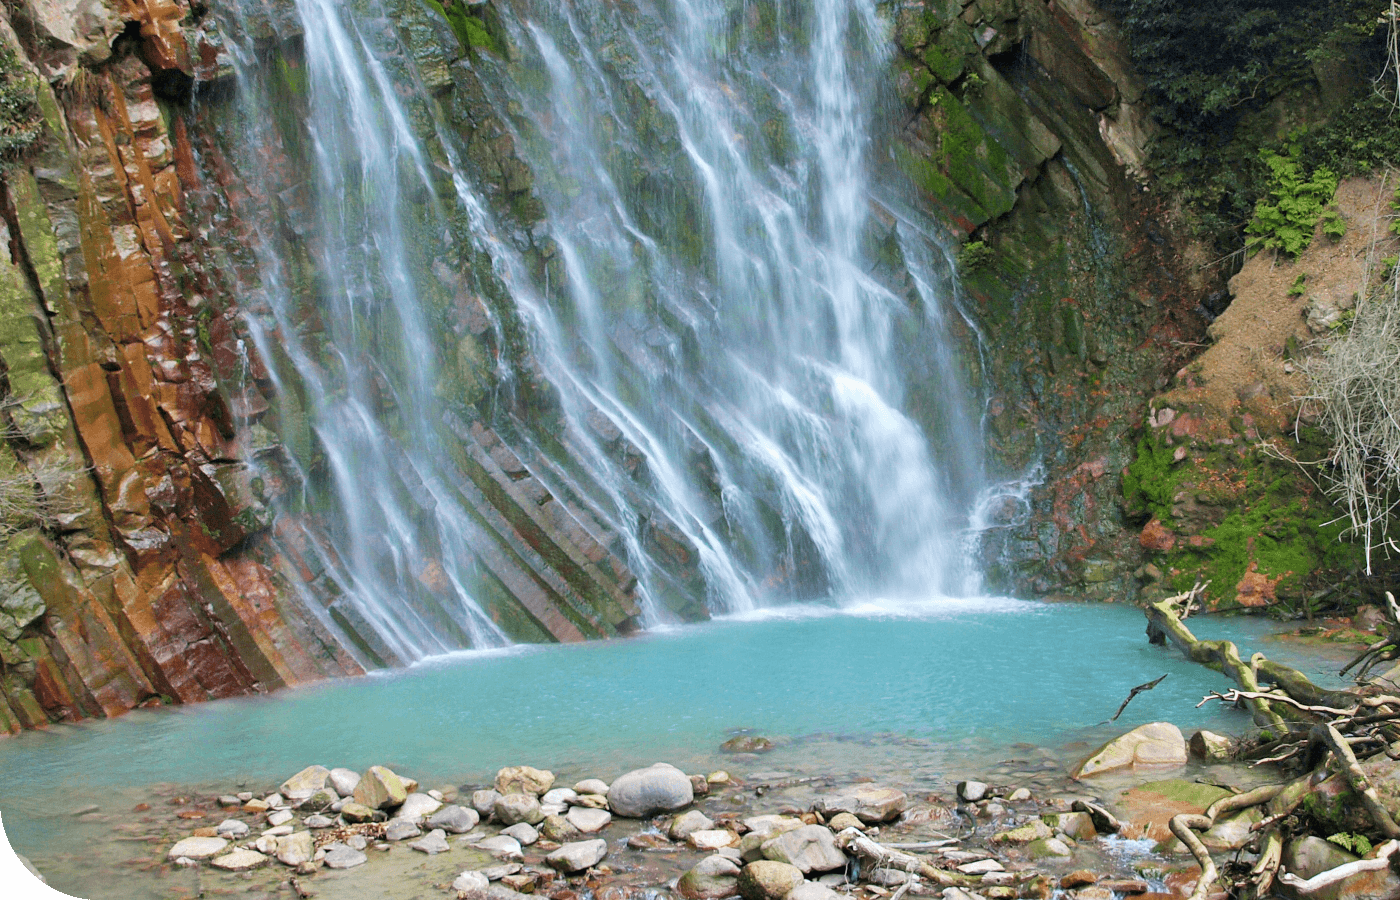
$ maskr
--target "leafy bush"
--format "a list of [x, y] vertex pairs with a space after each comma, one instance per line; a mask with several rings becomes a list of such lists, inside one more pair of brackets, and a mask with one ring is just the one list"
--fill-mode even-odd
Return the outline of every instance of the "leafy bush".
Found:
[[994, 256], [994, 249], [981, 240], [971, 241], [963, 245], [958, 254], [957, 263], [959, 271], [965, 274], [970, 274], [989, 266]]
[[1251, 238], [1249, 245], [1254, 248], [1279, 249], [1291, 256], [1295, 256], [1310, 244], [1318, 221], [1335, 194], [1339, 183], [1338, 175], [1327, 167], [1320, 167], [1306, 178], [1300, 165], [1301, 148], [1295, 140], [1289, 142], [1283, 154], [1267, 150], [1261, 151], [1261, 158], [1270, 172], [1268, 195], [1257, 202], [1253, 218], [1245, 231]]
[[34, 148], [42, 132], [42, 116], [35, 99], [29, 75], [12, 50], [0, 47], [0, 160], [10, 162], [20, 159]]

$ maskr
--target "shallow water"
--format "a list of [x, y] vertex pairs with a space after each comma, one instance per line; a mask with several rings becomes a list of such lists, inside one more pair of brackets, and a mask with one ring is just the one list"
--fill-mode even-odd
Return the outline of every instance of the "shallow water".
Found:
[[[1224, 678], [1146, 641], [1141, 611], [1117, 605], [1049, 605], [1011, 600], [942, 598], [921, 604], [863, 603], [840, 610], [804, 607], [652, 633], [629, 640], [457, 654], [405, 670], [249, 699], [133, 713], [120, 719], [59, 727], [0, 741], [0, 810], [11, 845], [34, 860], [57, 887], [95, 898], [108, 882], [95, 868], [119, 815], [163, 785], [203, 786], [208, 791], [263, 790], [312, 762], [358, 769], [383, 762], [428, 784], [483, 783], [501, 765], [530, 763], [575, 778], [593, 774], [609, 779], [633, 766], [665, 759], [689, 771], [787, 772], [876, 777], [905, 786], [935, 790], [963, 777], [1043, 770], [1058, 777], [1096, 742], [1143, 722], [1168, 719], [1183, 727], [1247, 731], [1247, 717], [1215, 704], [1194, 708], [1207, 691], [1227, 688]], [[1268, 639], [1269, 623], [1239, 619], [1199, 619], [1191, 623], [1201, 637], [1236, 639], [1245, 655]], [[778, 739], [778, 749], [761, 757], [727, 757], [717, 746], [740, 728]], [[1134, 700], [1117, 724], [1103, 726], [1131, 687], [1165, 674], [1165, 682]], [[1268, 655], [1326, 677], [1287, 646], [1269, 640]], [[94, 803], [103, 813], [75, 820], [73, 811]]]

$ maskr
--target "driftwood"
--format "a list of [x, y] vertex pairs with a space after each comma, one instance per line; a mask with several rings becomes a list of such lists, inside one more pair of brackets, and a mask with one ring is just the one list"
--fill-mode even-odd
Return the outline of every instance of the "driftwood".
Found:
[[[1209, 694], [1202, 702], [1219, 701], [1245, 707], [1269, 736], [1254, 746], [1255, 765], [1273, 763], [1292, 767], [1300, 773], [1291, 781], [1220, 799], [1201, 815], [1174, 815], [1169, 828], [1193, 855], [1203, 871], [1190, 900], [1204, 900], [1221, 874], [1196, 832], [1211, 828], [1220, 816], [1262, 805], [1265, 818], [1253, 827], [1259, 834], [1259, 854], [1249, 872], [1225, 887], [1232, 896], [1255, 900], [1268, 896], [1276, 879], [1307, 895], [1363, 871], [1385, 869], [1400, 846], [1400, 829], [1367, 778], [1357, 753], [1370, 757], [1388, 753], [1400, 738], [1400, 698], [1364, 675], [1382, 662], [1400, 658], [1400, 605], [1387, 593], [1391, 616], [1388, 639], [1373, 644], [1343, 670], [1359, 668], [1356, 688], [1332, 691], [1318, 687], [1298, 670], [1270, 661], [1258, 653], [1245, 662], [1232, 641], [1199, 641], [1185, 625], [1177, 610], [1189, 611], [1200, 586], [1192, 591], [1147, 606], [1148, 636], [1155, 645], [1169, 641], [1190, 659], [1228, 675], [1238, 688]], [[1332, 771], [1339, 772], [1358, 797], [1377, 838], [1387, 838], [1372, 858], [1346, 864], [1305, 881], [1291, 874], [1279, 875], [1284, 835], [1303, 827], [1297, 812], [1305, 800]]]
[[942, 887], [974, 887], [981, 883], [979, 878], [935, 867], [928, 860], [880, 844], [868, 837], [857, 834], [851, 836], [845, 847], [846, 851], [874, 867], [896, 869], [924, 878]]
[[1123, 701], [1115, 713], [1110, 719], [1100, 723], [1100, 725], [1107, 724], [1117, 720], [1122, 714], [1130, 702], [1140, 693], [1153, 689], [1168, 676], [1165, 674], [1150, 682], [1138, 685], [1130, 689], [1129, 694]]

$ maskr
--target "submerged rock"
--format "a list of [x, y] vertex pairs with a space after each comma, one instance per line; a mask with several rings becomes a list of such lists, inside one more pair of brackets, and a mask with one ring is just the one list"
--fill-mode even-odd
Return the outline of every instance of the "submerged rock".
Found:
[[754, 735], [739, 735], [724, 742], [720, 745], [720, 750], [727, 753], [764, 753], [773, 749], [774, 743], [766, 737]]
[[326, 867], [332, 869], [348, 869], [364, 864], [367, 860], [367, 856], [362, 852], [344, 844], [331, 844], [322, 849], [326, 851], [323, 861]]
[[609, 806], [615, 814], [632, 818], [644, 818], [663, 812], [678, 810], [692, 804], [694, 796], [690, 779], [678, 769], [666, 763], [658, 763], [650, 767], [629, 772], [614, 781], [607, 793]]
[[220, 853], [229, 845], [229, 841], [220, 837], [190, 837], [177, 842], [168, 852], [167, 857], [172, 860], [181, 857], [198, 860], [212, 857]]
[[268, 857], [254, 850], [238, 849], [228, 854], [211, 859], [211, 866], [230, 871], [244, 871], [263, 866], [270, 861]]

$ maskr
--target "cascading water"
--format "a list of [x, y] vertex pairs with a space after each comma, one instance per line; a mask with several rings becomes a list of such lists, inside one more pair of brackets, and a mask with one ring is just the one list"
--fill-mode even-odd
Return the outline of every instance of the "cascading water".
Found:
[[[625, 555], [648, 623], [667, 619], [680, 591], [701, 590], [710, 612], [734, 612], [785, 600], [915, 599], [969, 592], [977, 585], [963, 539], [983, 476], [975, 421], [964, 405], [966, 364], [954, 333], [967, 330], [948, 301], [948, 265], [929, 224], [902, 202], [901, 179], [877, 179], [889, 32], [873, 0], [741, 5], [705, 0], [638, 4], [518, 0], [504, 28], [514, 49], [509, 63], [481, 51], [467, 62], [527, 165], [546, 215], [529, 236], [514, 232], [488, 200], [480, 159], [439, 110], [386, 3], [297, 0], [301, 55], [249, 38], [240, 47], [238, 165], [268, 199], [253, 247], [258, 271], [246, 320], [279, 397], [277, 429], [306, 490], [283, 514], [324, 568], [339, 593], [326, 618], [368, 656], [388, 663], [507, 640], [482, 594], [482, 542], [492, 540], [461, 466], [461, 420], [479, 418], [549, 464], [536, 474], [556, 492], [586, 495]], [[496, 391], [466, 390], [460, 327], [451, 300], [465, 291], [507, 298], [490, 322]], [[536, 369], [557, 395], [558, 418], [523, 413], [513, 362]], [[655, 550], [668, 542], [693, 549], [703, 585], [680, 586]], [[229, 34], [256, 35], [256, 10], [231, 15]], [[511, 355], [512, 318], [525, 326], [525, 361]], [[543, 267], [526, 258], [535, 246], [546, 248]]]

